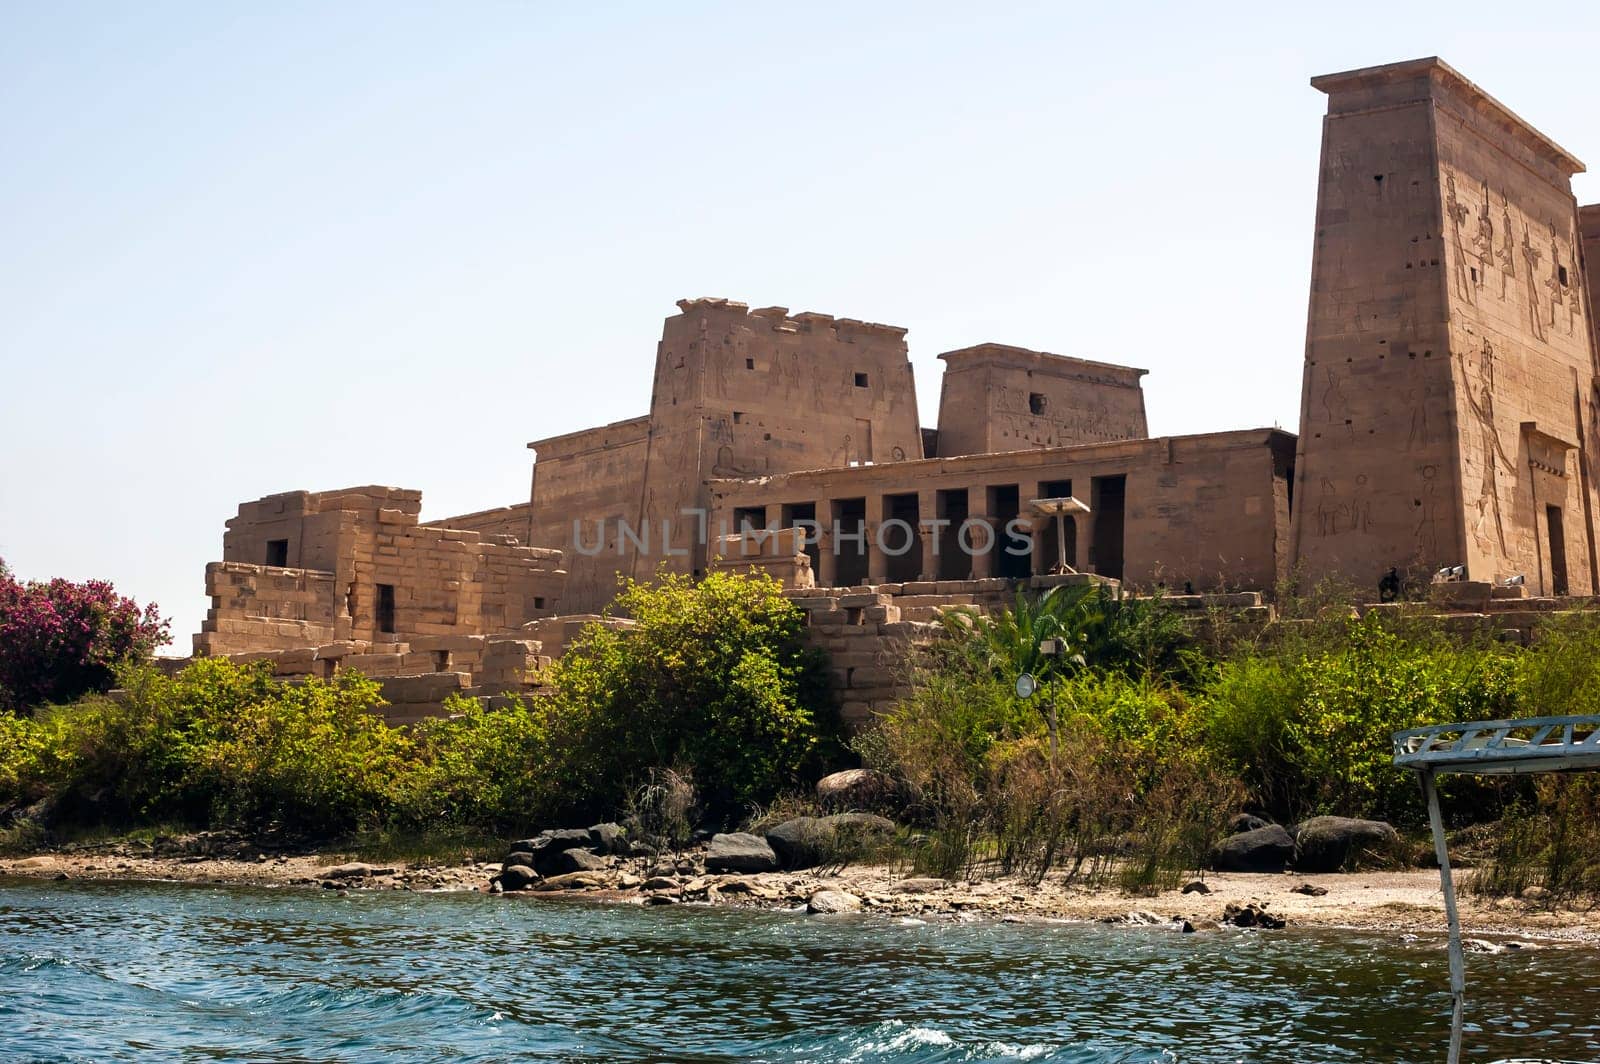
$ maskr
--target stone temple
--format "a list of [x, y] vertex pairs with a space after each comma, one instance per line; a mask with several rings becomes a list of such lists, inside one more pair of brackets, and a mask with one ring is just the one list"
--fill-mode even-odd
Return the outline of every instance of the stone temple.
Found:
[[1600, 595], [1591, 440], [1600, 422], [1594, 308], [1600, 281], [1583, 263], [1600, 249], [1600, 205], [1579, 208], [1570, 185], [1582, 162], [1440, 60], [1430, 58], [1318, 77], [1311, 84], [1326, 95], [1299, 437], [1265, 426], [1190, 436], [1150, 436], [1143, 395], [1144, 370], [993, 342], [945, 353], [936, 429], [922, 425], [904, 327], [717, 299], [683, 299], [662, 327], [649, 411], [637, 418], [534, 441], [530, 498], [498, 509], [421, 524], [419, 493], [378, 486], [272, 496], [242, 505], [206, 578], [214, 605], [194, 643], [198, 654], [271, 655], [284, 676], [352, 667], [421, 684], [409, 702], [430, 710], [443, 690], [511, 690], [613, 597], [619, 578], [758, 565], [783, 579], [836, 656], [857, 660], [840, 670], [847, 703], [863, 714], [890, 696], [862, 637], [904, 637], [946, 605], [1007, 602], [1018, 584], [1101, 578], [1186, 598], [1226, 592], [1246, 609], [1266, 609], [1277, 589], [1332, 580], [1359, 588], [1425, 587], [1439, 570], [1497, 600]]

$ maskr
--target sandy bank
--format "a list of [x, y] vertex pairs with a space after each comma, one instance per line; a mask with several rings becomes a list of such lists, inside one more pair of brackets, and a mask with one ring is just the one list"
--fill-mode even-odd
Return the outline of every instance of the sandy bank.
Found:
[[[1169, 891], [1153, 896], [1131, 896], [1115, 889], [1085, 890], [1050, 879], [1037, 887], [1007, 879], [965, 883], [912, 878], [883, 868], [847, 869], [838, 873], [701, 874], [686, 860], [679, 875], [651, 875], [659, 861], [616, 859], [609, 869], [585, 874], [585, 890], [519, 892], [503, 896], [507, 905], [571, 896], [629, 904], [715, 904], [777, 908], [800, 908], [818, 890], [842, 891], [860, 900], [862, 912], [929, 919], [1011, 918], [1016, 919], [1115, 920], [1136, 912], [1162, 921], [1185, 920], [1202, 929], [1219, 920], [1227, 906], [1254, 903], [1287, 920], [1289, 925], [1397, 932], [1439, 932], [1445, 924], [1437, 873], [1426, 870], [1322, 875], [1208, 874], [1204, 880], [1209, 893]], [[124, 853], [71, 853], [0, 859], [0, 875], [73, 880], [167, 881], [329, 889], [486, 891], [498, 864], [410, 867], [400, 863], [367, 862], [368, 868], [352, 871], [348, 854], [262, 855], [253, 860], [215, 857], [155, 857]], [[1600, 915], [1588, 910], [1550, 909], [1529, 901], [1468, 896], [1462, 898], [1464, 928], [1469, 935], [1511, 936], [1600, 946]], [[1304, 885], [1327, 893], [1296, 892]]]

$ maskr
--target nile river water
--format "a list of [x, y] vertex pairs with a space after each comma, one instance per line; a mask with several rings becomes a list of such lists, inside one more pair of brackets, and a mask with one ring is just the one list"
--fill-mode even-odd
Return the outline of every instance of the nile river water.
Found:
[[[1092, 925], [928, 924], [707, 908], [601, 906], [517, 897], [438, 895], [0, 880], [0, 1060], [281, 1060], [864, 1061], [1238, 1062], [1443, 1061], [1446, 959], [1439, 939], [1311, 931], [1179, 933]], [[1470, 957], [1469, 1061], [1526, 1055], [1600, 1060], [1600, 953], [1551, 949]]]

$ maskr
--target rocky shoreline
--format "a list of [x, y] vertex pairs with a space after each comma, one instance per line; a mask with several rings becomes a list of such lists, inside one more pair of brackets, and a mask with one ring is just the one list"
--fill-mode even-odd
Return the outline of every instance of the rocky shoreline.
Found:
[[[971, 883], [919, 877], [891, 868], [870, 866], [800, 871], [734, 869], [727, 866], [729, 846], [707, 844], [670, 854], [594, 854], [593, 867], [529, 874], [520, 890], [505, 891], [506, 871], [529, 866], [501, 862], [430, 866], [355, 860], [341, 853], [216, 854], [203, 845], [180, 855], [152, 854], [145, 847], [109, 844], [0, 860], [0, 875], [70, 881], [159, 881], [329, 890], [504, 893], [504, 903], [557, 899], [651, 906], [714, 905], [832, 914], [851, 912], [915, 921], [1100, 922], [1210, 932], [1232, 925], [1308, 927], [1419, 934], [1442, 932], [1445, 918], [1436, 872], [1427, 870], [1323, 874], [1214, 872], [1184, 889], [1133, 897], [1114, 888], [1087, 890], [1051, 876], [1038, 885], [1002, 878]], [[1591, 946], [1600, 945], [1600, 914], [1541, 906], [1537, 899], [1491, 899], [1468, 895], [1462, 899], [1466, 934]], [[1476, 948], [1490, 950], [1518, 944], [1486, 939]]]

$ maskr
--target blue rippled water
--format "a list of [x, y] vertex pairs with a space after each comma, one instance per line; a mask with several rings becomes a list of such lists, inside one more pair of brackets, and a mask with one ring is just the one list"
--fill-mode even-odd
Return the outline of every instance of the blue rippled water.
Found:
[[[190, 886], [0, 880], [0, 1061], [185, 1059], [199, 1061], [453, 1060], [880, 1062], [1027, 1061], [1073, 1062], [1442, 1061], [1445, 961], [1440, 940], [1322, 932], [1180, 934], [1096, 925], [927, 924], [683, 907], [606, 907], [519, 897], [324, 892]], [[1470, 1061], [1533, 1055], [1585, 1059], [1600, 1058], [1600, 953], [1555, 949], [1471, 958]]]

